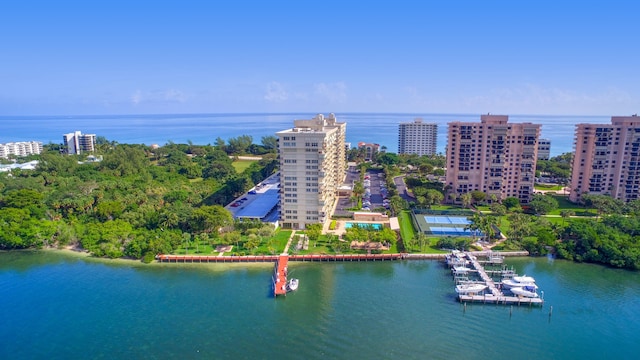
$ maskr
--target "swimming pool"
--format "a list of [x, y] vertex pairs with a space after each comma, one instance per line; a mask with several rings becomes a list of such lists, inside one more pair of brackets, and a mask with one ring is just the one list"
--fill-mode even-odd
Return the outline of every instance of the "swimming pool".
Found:
[[346, 221], [345, 226], [346, 229], [354, 227], [371, 228], [375, 230], [381, 230], [383, 226], [383, 224], [379, 223], [365, 223], [351, 222], [347, 222]]

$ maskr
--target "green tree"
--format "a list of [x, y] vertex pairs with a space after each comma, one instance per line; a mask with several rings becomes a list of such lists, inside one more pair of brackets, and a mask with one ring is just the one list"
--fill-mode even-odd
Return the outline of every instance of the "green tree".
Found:
[[270, 150], [276, 150], [278, 141], [277, 137], [273, 136], [264, 136], [261, 138], [261, 142], [265, 149]]
[[315, 247], [320, 236], [322, 232], [322, 224], [307, 224], [306, 226], [306, 230], [305, 232], [310, 241], [314, 241], [314, 247]]
[[432, 205], [437, 205], [441, 204], [444, 199], [444, 195], [440, 191], [432, 189], [428, 189], [430, 190], [427, 190], [425, 196], [427, 205], [431, 206]]
[[529, 207], [537, 214], [546, 214], [558, 208], [558, 202], [556, 199], [549, 195], [534, 194], [531, 201], [529, 203]]
[[563, 226], [564, 224], [566, 219], [571, 218], [569, 217], [575, 216], [575, 212], [573, 210], [567, 209], [563, 209], [565, 210], [561, 210], [560, 214], [563, 220]]
[[471, 207], [470, 206], [472, 202], [472, 194], [470, 193], [465, 193], [459, 196], [462, 202], [462, 206], [465, 208]]

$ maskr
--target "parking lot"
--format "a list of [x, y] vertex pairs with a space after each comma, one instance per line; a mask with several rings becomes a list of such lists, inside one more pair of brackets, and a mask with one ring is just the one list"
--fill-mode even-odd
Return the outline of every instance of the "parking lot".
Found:
[[[365, 193], [363, 197], [363, 211], [374, 211], [374, 210], [388, 205], [385, 200], [387, 194], [386, 183], [384, 177], [384, 173], [381, 171], [370, 171], [366, 173], [364, 181], [365, 189]], [[339, 216], [349, 216], [353, 212], [345, 210], [353, 207], [355, 205], [350, 201], [349, 196], [343, 196], [339, 198], [334, 215]], [[352, 186], [354, 182], [360, 180], [360, 172], [355, 166], [351, 166], [348, 170], [347, 175], [345, 180], [345, 184]]]

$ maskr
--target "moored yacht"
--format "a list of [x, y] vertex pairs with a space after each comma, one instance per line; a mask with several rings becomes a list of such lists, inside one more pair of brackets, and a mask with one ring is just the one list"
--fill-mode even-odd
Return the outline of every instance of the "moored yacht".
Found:
[[536, 288], [527, 286], [523, 287], [514, 287], [509, 290], [515, 295], [522, 297], [536, 298], [540, 296], [536, 293]]
[[487, 286], [482, 284], [475, 284], [471, 283], [473, 284], [464, 284], [456, 285], [456, 292], [460, 295], [472, 294], [476, 294], [481, 292], [487, 288]]

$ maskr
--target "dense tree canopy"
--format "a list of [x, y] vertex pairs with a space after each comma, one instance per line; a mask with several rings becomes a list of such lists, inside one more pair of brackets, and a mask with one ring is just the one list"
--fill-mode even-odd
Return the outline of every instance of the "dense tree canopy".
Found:
[[[62, 155], [56, 151], [46, 151], [39, 156], [36, 170], [19, 172], [14, 176], [0, 175], [0, 249], [72, 245], [81, 246], [97, 256], [142, 258], [145, 254], [168, 253], [185, 243], [186, 234], [192, 243], [197, 239], [201, 242], [219, 236], [221, 231], [234, 228], [230, 213], [223, 207], [235, 197], [276, 171], [277, 163], [275, 155], [265, 155], [262, 161], [257, 161], [241, 174], [237, 173], [227, 153], [218, 147], [168, 143], [162, 147], [154, 149], [141, 145], [116, 144], [103, 141], [101, 162], [79, 163], [83, 158], [78, 156]], [[248, 150], [251, 137], [242, 136], [231, 140], [228, 147], [236, 151]], [[272, 139], [266, 138], [263, 142], [273, 145]]]

